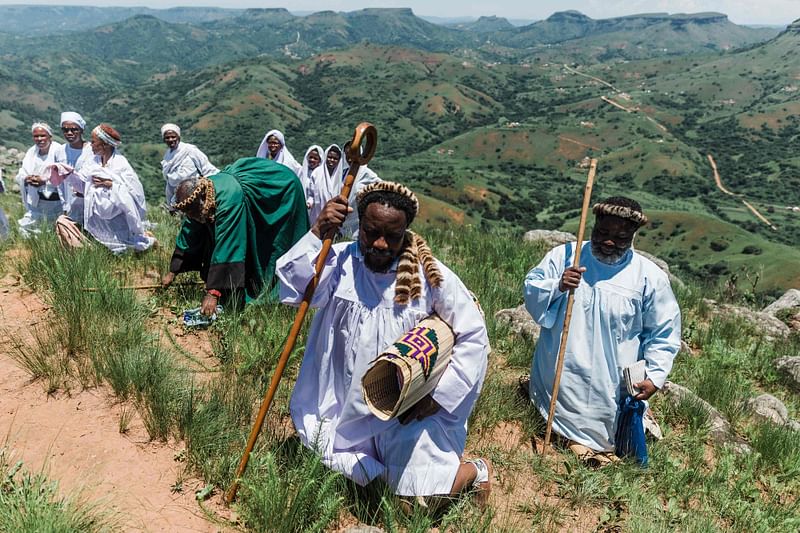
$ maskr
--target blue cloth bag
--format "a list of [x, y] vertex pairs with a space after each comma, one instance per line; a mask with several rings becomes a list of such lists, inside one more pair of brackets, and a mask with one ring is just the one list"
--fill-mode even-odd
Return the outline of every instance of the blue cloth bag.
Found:
[[615, 454], [619, 457], [633, 457], [640, 466], [646, 467], [648, 463], [648, 455], [643, 420], [646, 405], [645, 401], [635, 399], [626, 393], [620, 400], [618, 422], [615, 437]]

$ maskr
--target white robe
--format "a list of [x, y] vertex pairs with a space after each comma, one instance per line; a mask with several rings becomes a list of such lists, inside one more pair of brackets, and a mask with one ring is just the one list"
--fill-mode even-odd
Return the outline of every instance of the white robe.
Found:
[[[347, 238], [355, 238], [359, 227], [359, 221], [356, 198], [358, 193], [365, 187], [373, 183], [381, 181], [378, 175], [366, 165], [361, 165], [355, 178], [348, 201], [352, 210], [347, 216], [340, 231], [343, 236]], [[349, 165], [343, 169], [342, 182], [339, 187], [340, 192], [349, 170]]]
[[340, 150], [338, 145], [332, 144], [324, 152], [323, 160], [320, 166], [312, 173], [309, 185], [309, 193], [308, 197], [311, 203], [309, 210], [309, 218], [311, 225], [315, 222], [322, 210], [325, 204], [341, 192], [342, 176], [342, 170], [344, 162], [343, 155], [340, 159], [339, 162], [332, 172], [327, 168], [327, 157], [333, 147]]
[[[447, 494], [451, 490], [466, 441], [468, 417], [480, 392], [486, 370], [489, 347], [485, 323], [470, 294], [455, 274], [439, 263], [444, 283], [437, 289], [424, 284], [422, 296], [406, 307], [393, 303], [396, 272], [376, 273], [367, 268], [356, 242], [333, 245], [311, 305], [319, 309], [311, 325], [301, 368], [290, 403], [292, 419], [303, 443], [321, 454], [325, 464], [362, 485], [380, 476], [401, 496]], [[361, 379], [374, 358], [403, 334], [434, 311], [453, 328], [456, 339], [451, 361], [431, 395], [442, 408], [432, 416], [402, 426], [396, 419], [384, 422], [371, 414], [363, 399]], [[276, 262], [283, 303], [298, 304], [314, 271], [314, 265], [323, 243], [310, 232]]]
[[[301, 169], [301, 165], [296, 160], [286, 146], [284, 135], [278, 130], [270, 130], [265, 135], [258, 148], [256, 156], [262, 158], [269, 159], [288, 167], [298, 176]], [[273, 135], [277, 137], [281, 145], [280, 149], [274, 158], [270, 157], [269, 153], [267, 139]]]
[[[93, 237], [114, 253], [122, 253], [130, 248], [140, 252], [149, 248], [156, 242], [153, 237], [145, 235], [146, 213], [146, 203], [142, 186], [136, 173], [125, 157], [115, 152], [104, 167], [100, 156], [96, 156], [81, 168], [80, 175], [85, 185], [84, 227]], [[98, 187], [92, 184], [92, 176], [113, 180], [112, 188]]]
[[[34, 145], [27, 150], [15, 179], [20, 191], [22, 202], [25, 212], [22, 218], [18, 220], [19, 231], [22, 236], [26, 237], [40, 232], [39, 226], [43, 223], [54, 222], [56, 218], [62, 214], [64, 191], [63, 186], [54, 186], [48, 181], [43, 185], [36, 187], [25, 184], [25, 179], [31, 175], [49, 177], [49, 166], [55, 162], [56, 154], [61, 150], [61, 145], [56, 142], [52, 142], [46, 155], [40, 155], [38, 146]], [[58, 195], [56, 200], [45, 200], [40, 197], [40, 193], [46, 196]]]
[[[320, 145], [313, 145], [308, 148], [304, 156], [303, 162], [298, 176], [305, 194], [307, 208], [310, 210], [313, 203], [313, 199], [311, 195], [311, 189], [314, 179], [312, 175], [315, 171], [320, 170], [324, 164], [325, 152]], [[315, 150], [318, 152], [321, 162], [315, 169], [309, 169], [309, 154]]]
[[[645, 359], [647, 376], [659, 389], [664, 385], [680, 346], [680, 311], [666, 274], [652, 262], [631, 250], [615, 265], [603, 264], [592, 255], [590, 242], [586, 240], [581, 253], [581, 264], [587, 269], [576, 291], [553, 426], [558, 434], [598, 451], [613, 451], [618, 403], [622, 393], [622, 370], [640, 359]], [[525, 306], [534, 320], [542, 326], [531, 367], [530, 395], [544, 418], [548, 416], [560, 339], [566, 312], [567, 292], [560, 292], [559, 283], [565, 268], [573, 263], [575, 242], [554, 248], [527, 276], [524, 283]]]
[[194, 145], [189, 143], [179, 142], [174, 150], [168, 149], [165, 153], [163, 160], [161, 161], [162, 173], [166, 181], [165, 194], [167, 205], [175, 204], [175, 190], [179, 183], [187, 179], [200, 176], [207, 177], [218, 174], [219, 170], [211, 163], [206, 155]]
[[72, 220], [83, 226], [84, 199], [82, 197], [84, 189], [84, 185], [80, 177], [76, 175], [84, 165], [94, 157], [90, 142], [85, 142], [81, 150], [74, 149], [67, 143], [61, 146], [61, 149], [55, 154], [55, 162], [65, 164], [73, 169], [73, 174], [66, 176], [63, 188], [63, 194], [62, 199], [63, 209]]

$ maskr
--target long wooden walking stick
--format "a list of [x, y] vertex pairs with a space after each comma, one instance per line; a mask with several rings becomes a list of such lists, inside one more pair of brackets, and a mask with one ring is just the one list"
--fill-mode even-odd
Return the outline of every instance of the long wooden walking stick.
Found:
[[[269, 387], [262, 402], [255, 422], [250, 434], [233, 482], [225, 494], [224, 500], [228, 505], [234, 500], [238, 489], [240, 479], [246, 469], [249, 458], [259, 434], [290, 355], [294, 348], [297, 338], [320, 278], [328, 254], [332, 244], [334, 230], [325, 238], [315, 266], [315, 275], [306, 287], [302, 301], [299, 306], [285, 345], [281, 353]], [[357, 126], [347, 154], [349, 160], [351, 164], [340, 194], [348, 199], [356, 176], [361, 165], [366, 165], [374, 154], [377, 143], [377, 130], [371, 123], [363, 122]]]
[[[547, 422], [542, 454], [546, 454], [550, 443], [552, 428], [563, 365], [574, 301], [574, 289], [569, 290], [564, 323], [562, 331], [556, 369]], [[573, 266], [577, 268], [580, 264], [580, 258], [593, 183], [596, 171], [597, 160], [592, 158], [585, 188], [574, 261]]]
[[[155, 284], [145, 284], [122, 286], [116, 287], [116, 289], [125, 290], [140, 290], [159, 289], [164, 287], [160, 282]], [[173, 284], [169, 287], [190, 287], [204, 284], [205, 282], [201, 280]], [[104, 288], [94, 287], [85, 287], [81, 289], [86, 292], [98, 292], [105, 289]]]

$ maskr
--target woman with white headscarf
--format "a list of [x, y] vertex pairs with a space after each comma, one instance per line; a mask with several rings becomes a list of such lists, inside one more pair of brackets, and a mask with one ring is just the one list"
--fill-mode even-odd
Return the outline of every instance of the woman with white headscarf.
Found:
[[325, 159], [323, 163], [312, 176], [312, 181], [309, 185], [309, 199], [311, 203], [309, 210], [309, 219], [312, 225], [315, 222], [326, 203], [334, 197], [339, 194], [342, 186], [344, 159], [342, 156], [341, 149], [338, 145], [332, 144], [325, 151]]
[[129, 249], [143, 251], [154, 245], [156, 240], [145, 231], [146, 221], [146, 204], [143, 188], [136, 173], [126, 158], [117, 151], [121, 143], [120, 134], [108, 124], [100, 124], [92, 130], [91, 142], [94, 158], [80, 169], [80, 174], [85, 186], [84, 190], [85, 204], [84, 212], [85, 228], [94, 238], [114, 253], [121, 253]]
[[25, 214], [18, 222], [20, 234], [25, 237], [41, 232], [39, 226], [43, 223], [54, 222], [62, 212], [63, 187], [57, 187], [50, 182], [50, 167], [55, 161], [56, 154], [61, 148], [60, 144], [52, 141], [52, 129], [46, 123], [38, 122], [33, 124], [31, 128], [34, 144], [26, 153], [16, 177], [16, 181], [19, 187]]
[[322, 172], [322, 160], [324, 152], [321, 146], [313, 145], [306, 151], [298, 177], [304, 190], [307, 208], [310, 209], [313, 202], [311, 195], [311, 188], [315, 179], [313, 175], [316, 172]]
[[206, 177], [218, 174], [219, 170], [211, 163], [206, 155], [195, 145], [181, 141], [181, 130], [177, 125], [169, 123], [162, 126], [161, 131], [162, 139], [168, 148], [161, 163], [163, 176], [166, 182], [165, 192], [167, 205], [171, 207], [175, 202], [175, 190], [180, 182], [194, 177]]
[[272, 160], [289, 168], [298, 176], [302, 166], [297, 162], [288, 149], [285, 144], [285, 138], [281, 131], [273, 129], [267, 132], [258, 148], [256, 156]]

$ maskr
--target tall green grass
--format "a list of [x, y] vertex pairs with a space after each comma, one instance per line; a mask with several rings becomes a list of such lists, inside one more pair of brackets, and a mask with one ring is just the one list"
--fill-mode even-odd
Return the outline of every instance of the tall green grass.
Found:
[[[242, 483], [237, 509], [247, 530], [307, 531], [333, 529], [353, 517], [389, 531], [505, 531], [568, 528], [574, 514], [597, 514], [597, 530], [693, 531], [797, 529], [799, 490], [797, 434], [780, 427], [752, 424], [743, 408], [746, 398], [766, 390], [783, 398], [793, 416], [800, 417], [800, 403], [772, 366], [776, 357], [797, 353], [798, 339], [771, 343], [741, 321], [710, 317], [700, 289], [690, 286], [678, 292], [684, 316], [684, 339], [696, 350], [695, 356], [679, 355], [671, 379], [689, 387], [731, 419], [737, 432], [748, 438], [755, 452], [743, 457], [707, 443], [707, 414], [692, 401], [671, 402], [658, 393], [652, 401], [666, 438], [650, 446], [650, 467], [646, 471], [626, 464], [597, 471], [588, 469], [565, 454], [552, 459], [533, 455], [529, 438], [542, 432], [541, 416], [517, 392], [517, 376], [528, 369], [534, 345], [496, 323], [494, 313], [522, 303], [521, 282], [546, 251], [537, 245], [520, 243], [521, 234], [499, 231], [488, 235], [475, 228], [444, 229], [420, 228], [436, 255], [475, 292], [486, 314], [492, 349], [487, 379], [471, 419], [467, 454], [488, 456], [497, 468], [495, 492], [532, 486], [531, 501], [503, 503], [504, 518], [492, 509], [481, 514], [467, 497], [437, 511], [403, 505], [380, 483], [359, 489], [328, 469], [294, 437], [287, 408], [308, 328], [304, 327]], [[229, 311], [208, 331], [217, 361], [212, 372], [166, 334], [156, 311], [165, 307], [176, 312], [198, 304], [202, 292], [196, 288], [176, 288], [148, 295], [119, 288], [151, 270], [165, 270], [170, 247], [146, 254], [115, 257], [98, 248], [66, 254], [49, 235], [23, 243], [29, 252], [17, 265], [26, 283], [38, 290], [51, 307], [47, 327], [35, 330], [32, 344], [17, 338], [17, 361], [50, 390], [108, 384], [119, 398], [136, 405], [152, 438], [179, 437], [186, 443], [187, 467], [221, 490], [231, 482], [257, 408], [294, 315], [293, 309], [261, 302], [233, 312]], [[492, 433], [502, 422], [517, 427], [522, 434], [517, 450], [501, 446]], [[166, 244], [176, 225], [163, 219], [158, 235]], [[81, 291], [86, 286], [101, 288], [96, 292]]]
[[12, 462], [11, 454], [4, 447], [0, 452], [0, 531], [18, 533], [98, 533], [122, 530], [118, 521], [109, 510], [104, 510], [97, 504], [86, 503], [77, 498], [59, 496], [58, 483], [48, 480], [43, 473], [34, 474], [25, 470], [22, 461]]

